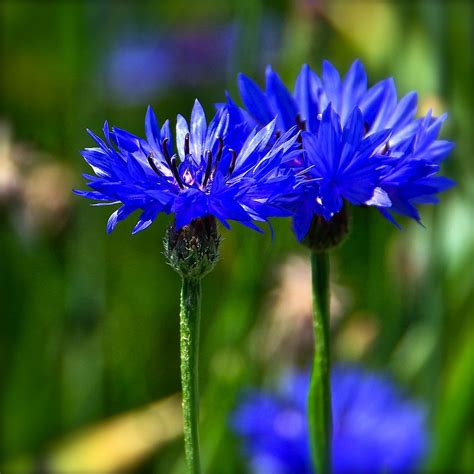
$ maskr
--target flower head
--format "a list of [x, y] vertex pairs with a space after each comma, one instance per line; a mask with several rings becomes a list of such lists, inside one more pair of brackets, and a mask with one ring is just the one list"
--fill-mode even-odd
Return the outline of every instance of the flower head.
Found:
[[391, 205], [385, 208], [379, 208], [382, 214], [394, 224], [399, 226], [391, 213], [392, 212], [409, 217], [421, 223], [421, 219], [415, 205], [420, 204], [437, 204], [439, 200], [436, 194], [452, 187], [455, 183], [448, 178], [438, 175], [440, 164], [452, 148], [452, 143], [446, 141], [433, 139], [438, 135], [441, 126], [446, 118], [446, 114], [433, 121], [430, 113], [429, 113], [421, 122], [415, 135], [411, 138], [411, 142], [405, 142], [404, 146], [400, 145], [389, 153], [387, 162], [380, 176], [379, 186], [386, 192], [390, 199]]
[[364, 123], [361, 111], [356, 107], [343, 127], [340, 118], [329, 105], [323, 113], [316, 133], [303, 132], [303, 140], [307, 169], [304, 180], [300, 183], [302, 190], [300, 202], [294, 220], [294, 230], [300, 240], [307, 234], [314, 214], [318, 214], [329, 220], [342, 210], [344, 199], [355, 205], [374, 204], [381, 206], [390, 206], [391, 202], [384, 190], [378, 187], [382, 168], [385, 161], [380, 153], [390, 134], [390, 130], [384, 130], [364, 137], [363, 129]]
[[[342, 206], [342, 199], [358, 204], [375, 206], [395, 224], [391, 211], [419, 220], [416, 204], [437, 202], [435, 194], [452, 186], [453, 182], [445, 178], [435, 177], [441, 162], [454, 147], [451, 142], [437, 138], [446, 114], [436, 119], [429, 113], [424, 118], [416, 118], [417, 94], [413, 91], [398, 101], [394, 80], [390, 78], [381, 81], [371, 88], [367, 87], [367, 75], [361, 62], [357, 60], [351, 66], [346, 76], [342, 80], [337, 70], [328, 61], [324, 61], [321, 78], [306, 65], [301, 68], [292, 93], [287, 89], [278, 75], [268, 66], [266, 72], [266, 87], [264, 91], [251, 79], [241, 73], [238, 80], [241, 97], [246, 109], [241, 111], [228, 96], [227, 105], [251, 126], [263, 124], [277, 116], [277, 132], [284, 132], [295, 125], [306, 132], [302, 147], [306, 152], [301, 160], [290, 163], [301, 170], [312, 165], [314, 170], [301, 178], [305, 181], [314, 178], [314, 173], [327, 175], [336, 173], [344, 182], [344, 190], [335, 192], [333, 184], [328, 187], [321, 175], [315, 177], [312, 188], [307, 181], [301, 189], [301, 199], [296, 206], [297, 213], [295, 228], [298, 238], [302, 240], [314, 214], [330, 219]], [[372, 158], [382, 154], [385, 158], [383, 171], [379, 158], [372, 164]], [[355, 148], [360, 145], [364, 148], [363, 154]], [[304, 209], [306, 222], [301, 221]]]
[[168, 120], [160, 129], [156, 117], [149, 107], [145, 122], [146, 140], [118, 128], [109, 129], [107, 121], [104, 126], [105, 141], [89, 131], [99, 147], [83, 149], [82, 154], [96, 175], [84, 175], [92, 191], [74, 191], [79, 195], [98, 201], [103, 205], [120, 204], [119, 208], [110, 216], [107, 227], [108, 232], [112, 231], [118, 223], [139, 208], [142, 213], [132, 233], [142, 231], [151, 224], [159, 213], [174, 214], [177, 230], [199, 217], [214, 216], [229, 228], [228, 220], [234, 220], [260, 231], [254, 222], [266, 222], [270, 217], [289, 216], [287, 202], [295, 180], [294, 175], [280, 167], [281, 163], [293, 156], [296, 139], [295, 129], [289, 130], [269, 147], [269, 142], [274, 133], [275, 121], [242, 136], [243, 130], [233, 120], [225, 107], [218, 111], [208, 126], [201, 104], [196, 100], [189, 125], [182, 116], [178, 115], [176, 129], [176, 153], [173, 153], [173, 144]]
[[[333, 369], [332, 381], [333, 433], [333, 473], [340, 474], [351, 472], [378, 473], [389, 472], [406, 474], [415, 470], [426, 452], [428, 442], [424, 409], [403, 398], [399, 391], [387, 377], [366, 372], [360, 368], [339, 366]], [[306, 399], [309, 386], [309, 375], [301, 373], [293, 373], [282, 379], [278, 393], [249, 392], [232, 417], [233, 430], [242, 438], [245, 455], [250, 463], [252, 472], [256, 474], [312, 474], [308, 430], [306, 422]]]

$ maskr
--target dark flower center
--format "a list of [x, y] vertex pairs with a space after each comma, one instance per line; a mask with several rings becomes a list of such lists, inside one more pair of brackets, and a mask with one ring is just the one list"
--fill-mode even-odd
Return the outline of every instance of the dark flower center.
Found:
[[[165, 137], [161, 143], [161, 147], [164, 158], [178, 185], [180, 189], [184, 189], [184, 185], [179, 174], [177, 166], [178, 164], [177, 159], [177, 155], [175, 154], [171, 157], [170, 157], [167, 145], [169, 140]], [[155, 172], [158, 176], [162, 177], [163, 175], [156, 165], [153, 152], [152, 152], [147, 156], [147, 160], [150, 166]]]
[[302, 119], [300, 114], [298, 113], [296, 116], [295, 120], [298, 130], [303, 131], [307, 130], [306, 129], [306, 121]]
[[[205, 153], [207, 163], [202, 182], [201, 188], [205, 189], [212, 181], [223, 155], [224, 143], [222, 137], [218, 137], [218, 145], [215, 159], [211, 150], [207, 150]], [[181, 178], [178, 168], [179, 163], [177, 153], [170, 157], [167, 145], [169, 140], [165, 137], [161, 143], [161, 148], [163, 156], [174, 178], [180, 189], [184, 189], [185, 186], [189, 188], [189, 183]], [[147, 161], [152, 169], [158, 176], [163, 177], [163, 174], [157, 166], [153, 152], [147, 156]], [[228, 149], [232, 156], [227, 175], [229, 179], [236, 167], [237, 153], [234, 149]], [[189, 133], [186, 133], [184, 143], [184, 151], [186, 157], [190, 154], [190, 138]]]
[[[223, 149], [223, 140], [220, 136], [217, 141], [219, 142], [215, 160], [213, 160], [213, 155], [211, 150], [207, 150], [207, 164], [202, 186], [204, 188], [206, 187], [210, 179], [212, 179], [214, 176], [220, 161], [222, 157]], [[214, 166], [212, 165], [214, 161]]]

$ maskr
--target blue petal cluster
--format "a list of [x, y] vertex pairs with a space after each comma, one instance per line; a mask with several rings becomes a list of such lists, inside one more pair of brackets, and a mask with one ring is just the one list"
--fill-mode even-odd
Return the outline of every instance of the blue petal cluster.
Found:
[[[425, 424], [425, 414], [422, 408], [405, 399], [394, 384], [387, 377], [367, 372], [357, 367], [340, 366], [333, 369], [332, 382], [333, 434], [333, 474], [345, 474], [351, 472], [378, 474], [387, 472], [408, 474], [416, 471], [428, 449], [428, 436]], [[306, 421], [306, 411], [309, 376], [304, 373], [291, 373], [282, 380], [277, 393], [251, 391], [246, 394], [238, 409], [234, 412], [231, 421], [234, 431], [242, 438], [244, 454], [253, 474], [310, 474], [314, 472], [311, 465], [308, 431]]]
[[81, 152], [95, 172], [95, 176], [85, 175], [91, 191], [75, 191], [81, 195], [104, 204], [122, 204], [111, 216], [107, 227], [109, 232], [122, 220], [139, 208], [143, 211], [133, 232], [143, 230], [161, 213], [174, 214], [178, 229], [197, 218], [212, 215], [228, 226], [228, 220], [234, 220], [257, 230], [256, 222], [267, 222], [270, 217], [293, 216], [294, 230], [300, 241], [305, 237], [316, 214], [329, 220], [342, 209], [345, 200], [355, 205], [374, 206], [396, 226], [395, 213], [421, 221], [416, 205], [438, 203], [437, 194], [453, 186], [453, 181], [438, 175], [440, 164], [452, 149], [453, 143], [437, 139], [446, 115], [436, 118], [429, 113], [424, 117], [416, 118], [417, 96], [413, 91], [398, 101], [393, 78], [385, 79], [369, 89], [366, 73], [360, 61], [355, 61], [343, 79], [329, 62], [324, 61], [321, 78], [305, 64], [300, 71], [292, 94], [272, 69], [267, 67], [265, 92], [248, 77], [239, 74], [239, 87], [245, 109], [238, 108], [229, 95], [208, 126], [201, 104], [196, 101], [189, 125], [181, 115], [177, 118], [175, 154], [168, 120], [160, 130], [156, 117], [150, 107], [145, 122], [146, 140], [120, 129], [104, 126], [105, 141], [90, 132], [98, 146]]
[[451, 142], [437, 138], [446, 114], [436, 119], [429, 112], [426, 117], [416, 118], [417, 96], [413, 91], [398, 101], [393, 78], [385, 79], [368, 89], [366, 72], [358, 59], [353, 63], [343, 80], [336, 69], [326, 60], [323, 65], [321, 78], [305, 64], [296, 80], [293, 94], [287, 89], [278, 75], [269, 66], [266, 71], [266, 87], [264, 91], [252, 80], [243, 74], [239, 75], [238, 83], [245, 110], [239, 109], [229, 96], [226, 105], [251, 125], [261, 126], [277, 116], [277, 132], [284, 132], [295, 125], [305, 133], [303, 158], [291, 164], [298, 169], [307, 169], [299, 190], [300, 199], [295, 208], [297, 215], [294, 221], [295, 232], [300, 240], [307, 233], [313, 214], [323, 215], [327, 220], [341, 209], [343, 198], [355, 204], [372, 205], [378, 207], [382, 214], [398, 226], [391, 212], [410, 217], [420, 222], [416, 204], [437, 202], [436, 194], [455, 184], [446, 178], [436, 176], [440, 164], [454, 146]]
[[283, 161], [292, 159], [297, 150], [295, 129], [291, 129], [270, 145], [270, 141], [274, 135], [276, 121], [272, 120], [259, 130], [248, 132], [247, 128], [233, 122], [231, 115], [225, 106], [218, 111], [208, 126], [202, 106], [197, 100], [193, 108], [189, 125], [181, 115], [177, 116], [176, 133], [176, 154], [173, 149], [173, 143], [168, 120], [160, 129], [156, 116], [149, 107], [145, 122], [146, 140], [118, 128], [110, 129], [106, 121], [103, 129], [105, 140], [88, 131], [98, 146], [84, 149], [81, 153], [96, 175], [84, 175], [91, 191], [74, 191], [79, 195], [98, 201], [100, 205], [120, 204], [119, 208], [110, 216], [106, 231], [111, 232], [119, 222], [138, 209], [143, 210], [132, 233], [144, 230], [153, 222], [159, 213], [174, 214], [178, 230], [195, 219], [209, 215], [217, 217], [227, 228], [229, 219], [236, 221], [261, 232], [255, 222], [267, 222], [270, 217], [290, 216], [288, 205], [296, 180], [294, 173], [282, 166]]

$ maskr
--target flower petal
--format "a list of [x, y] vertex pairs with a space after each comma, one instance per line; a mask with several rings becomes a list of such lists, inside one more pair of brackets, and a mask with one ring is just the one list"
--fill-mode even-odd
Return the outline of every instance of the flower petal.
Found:
[[298, 113], [297, 107], [294, 99], [282, 82], [279, 76], [272, 70], [271, 66], [267, 66], [266, 73], [266, 94], [273, 105], [273, 109], [278, 111], [278, 122], [283, 131], [292, 127], [295, 123], [296, 117]]
[[247, 109], [260, 123], [265, 124], [269, 122], [275, 117], [271, 109], [268, 100], [259, 87], [254, 81], [243, 74], [239, 74], [238, 81], [239, 89], [242, 101]]

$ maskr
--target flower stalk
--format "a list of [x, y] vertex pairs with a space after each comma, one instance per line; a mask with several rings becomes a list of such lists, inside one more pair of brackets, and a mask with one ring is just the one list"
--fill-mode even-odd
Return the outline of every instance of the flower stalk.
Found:
[[220, 238], [217, 229], [216, 219], [211, 216], [193, 220], [190, 224], [178, 229], [173, 221], [168, 228], [164, 241], [165, 254], [169, 263], [180, 275], [182, 279], [182, 284], [180, 302], [180, 351], [184, 439], [186, 462], [189, 474], [201, 474], [199, 440], [199, 381], [198, 372], [201, 300], [201, 279], [213, 269], [218, 259]]
[[201, 289], [201, 278], [183, 276], [182, 281], [180, 312], [180, 344], [181, 366], [182, 397], [185, 455], [189, 474], [201, 474], [199, 442], [199, 393], [198, 370], [200, 324]]
[[319, 252], [313, 251], [311, 255], [313, 304], [313, 326], [315, 342], [315, 348], [308, 400], [308, 417], [312, 458], [315, 470], [319, 474], [329, 474], [331, 470], [332, 415], [331, 404], [330, 375], [330, 339], [329, 316], [329, 257], [328, 252]]

